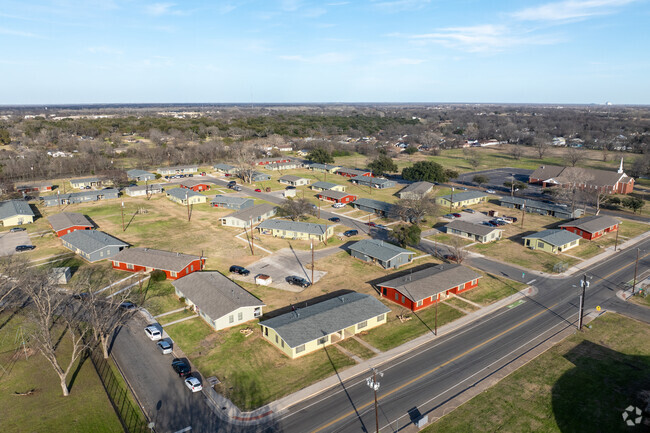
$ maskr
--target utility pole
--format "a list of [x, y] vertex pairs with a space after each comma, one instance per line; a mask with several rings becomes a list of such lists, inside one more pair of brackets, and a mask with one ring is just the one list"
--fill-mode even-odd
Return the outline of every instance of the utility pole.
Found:
[[313, 240], [311, 240], [311, 251], [312, 255], [311, 266], [311, 283], [314, 284], [314, 249]]
[[187, 205], [188, 217], [188, 223], [190, 220], [191, 216], [190, 209], [190, 205], [188, 197], [188, 192], [186, 189], [186, 193], [185, 196]]
[[511, 197], [513, 197], [514, 191], [514, 174], [511, 174]]
[[522, 210], [521, 225], [522, 230], [523, 228], [525, 212], [526, 200], [524, 200], [524, 202], [522, 206]]
[[635, 265], [634, 282], [633, 280], [632, 296], [636, 295], [635, 294], [635, 291], [637, 279], [638, 262], [639, 258], [640, 249], [638, 247], [637, 249], [637, 255]]
[[452, 187], [451, 190], [451, 194], [449, 210], [450, 214], [452, 212], [453, 200], [454, 187]]
[[373, 366], [372, 371], [372, 377], [366, 378], [366, 383], [374, 392], [375, 407], [376, 421], [376, 433], [379, 433], [378, 409], [377, 391], [381, 385], [377, 380], [378, 373], [380, 377], [384, 376], [382, 372], [377, 373], [376, 369]]
[[320, 212], [321, 206], [321, 201], [319, 198], [318, 203], [318, 217], [320, 220], [321, 216]]
[[583, 320], [583, 316], [585, 296], [585, 291], [588, 286], [589, 288], [589, 283], [587, 280], [587, 276], [585, 273], [582, 280], [581, 281], [581, 286], [582, 292], [580, 297], [579, 308], [579, 314], [578, 329], [582, 331]]
[[437, 336], [437, 330], [438, 312], [438, 306], [440, 298], [440, 294], [438, 292], [435, 306], [435, 314], [434, 331], [434, 335]]
[[123, 233], [125, 230], [124, 213], [124, 201], [122, 201], [121, 206], [121, 211], [122, 223]]
[[615, 246], [614, 251], [617, 251], [618, 238], [619, 232], [619, 227], [617, 226], [615, 241]]
[[253, 228], [252, 217], [250, 217], [250, 221], [251, 239], [251, 252], [253, 256], [254, 254], [254, 235]]

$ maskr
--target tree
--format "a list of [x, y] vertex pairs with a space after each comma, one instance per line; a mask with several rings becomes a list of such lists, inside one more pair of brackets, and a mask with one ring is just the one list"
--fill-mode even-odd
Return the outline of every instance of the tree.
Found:
[[584, 156], [581, 151], [576, 148], [572, 147], [568, 148], [565, 154], [565, 159], [570, 163], [572, 167], [575, 167], [577, 163], [581, 161], [584, 157]]
[[459, 172], [455, 170], [451, 169], [445, 169], [444, 171], [444, 175], [446, 179], [454, 179], [459, 177]]
[[15, 255], [12, 255], [1, 258], [0, 262], [0, 313], [7, 309], [22, 303], [24, 297], [21, 288], [25, 283], [25, 273], [23, 272], [27, 267], [26, 261], [21, 257]]
[[330, 152], [323, 147], [319, 146], [311, 150], [307, 157], [308, 160], [312, 162], [324, 164], [329, 163], [334, 163], [334, 160]]
[[368, 164], [367, 168], [375, 174], [379, 175], [383, 175], [390, 172], [396, 172], [398, 169], [397, 164], [388, 156], [384, 154], [380, 154], [377, 158]]
[[523, 182], [514, 180], [516, 181], [505, 181], [503, 185], [507, 188], [509, 188], [511, 192], [511, 196], [513, 195], [514, 191], [526, 189], [527, 188], [527, 184]]
[[5, 128], [0, 128], [0, 144], [4, 145], [8, 145], [11, 141], [11, 137], [9, 131]]
[[622, 200], [622, 206], [632, 209], [634, 214], [635, 213], [645, 205], [644, 200], [640, 198], [634, 197], [627, 197]]
[[524, 151], [522, 147], [518, 145], [514, 145], [513, 147], [512, 145], [510, 152], [514, 159], [516, 160], [520, 160], [524, 153]]
[[479, 187], [482, 187], [480, 186], [489, 182], [489, 178], [487, 176], [483, 175], [475, 175], [472, 179], [473, 182], [477, 184], [478, 184]]
[[543, 159], [547, 151], [549, 146], [547, 140], [544, 140], [546, 139], [539, 137], [535, 137], [537, 138], [534, 138], [533, 144], [538, 153], [539, 159]]
[[454, 257], [449, 259], [452, 261], [455, 261], [456, 263], [461, 264], [467, 256], [467, 252], [464, 248], [464, 246], [461, 240], [458, 236], [452, 235], [448, 243], [450, 254]]
[[412, 155], [418, 152], [418, 151], [417, 147], [411, 145], [407, 147], [404, 149], [404, 153], [409, 154], [407, 155]]
[[402, 171], [402, 176], [405, 180], [416, 181], [444, 182], [448, 179], [444, 169], [440, 164], [432, 161], [419, 161], [410, 167], [405, 167]]
[[290, 197], [284, 200], [278, 208], [278, 212], [280, 216], [284, 216], [289, 218], [293, 221], [295, 221], [302, 218], [306, 215], [315, 215], [315, 211], [314, 206], [308, 199], [304, 198], [297, 198], [295, 199]]
[[475, 170], [480, 166], [481, 162], [481, 155], [475, 150], [473, 149], [466, 152], [465, 151], [466, 159], [468, 162]]
[[242, 143], [241, 145], [234, 148], [233, 151], [233, 156], [238, 168], [238, 172], [237, 175], [241, 178], [243, 182], [252, 183], [252, 179], [255, 171], [255, 164], [256, 152], [252, 145]]
[[401, 247], [404, 247], [408, 245], [418, 245], [420, 241], [421, 231], [420, 227], [415, 224], [401, 224], [394, 228], [391, 234], [391, 237], [398, 242]]
[[393, 212], [403, 220], [408, 221], [415, 224], [419, 224], [425, 216], [431, 215], [435, 215], [439, 205], [436, 203], [435, 198], [431, 193], [418, 198], [410, 198], [398, 200], [393, 207]]

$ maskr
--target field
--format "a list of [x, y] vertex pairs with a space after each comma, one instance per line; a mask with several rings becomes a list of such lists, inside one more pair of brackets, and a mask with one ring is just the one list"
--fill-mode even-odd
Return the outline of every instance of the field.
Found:
[[[632, 405], [643, 408], [648, 402], [647, 391], [650, 385], [650, 326], [615, 314], [609, 313], [591, 322], [591, 329], [573, 335], [519, 369], [493, 387], [475, 397], [422, 431], [426, 433], [465, 432], [492, 432], [497, 431], [506, 433], [541, 432], [635, 432], [645, 431], [643, 426], [629, 427], [623, 422], [622, 414], [627, 406]], [[642, 393], [645, 389], [645, 404]]]

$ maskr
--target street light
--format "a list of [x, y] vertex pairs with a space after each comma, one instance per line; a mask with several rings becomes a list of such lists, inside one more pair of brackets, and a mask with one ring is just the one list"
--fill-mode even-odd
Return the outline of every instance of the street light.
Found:
[[376, 419], [376, 433], [379, 433], [378, 410], [377, 392], [381, 384], [377, 380], [377, 375], [383, 378], [383, 372], [378, 372], [373, 366], [372, 371], [372, 376], [366, 379], [366, 383], [374, 392], [375, 407]]

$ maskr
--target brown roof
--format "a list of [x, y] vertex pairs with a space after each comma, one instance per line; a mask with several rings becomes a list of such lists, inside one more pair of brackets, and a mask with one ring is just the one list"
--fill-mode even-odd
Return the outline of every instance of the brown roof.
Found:
[[84, 215], [80, 213], [63, 212], [61, 213], [55, 214], [48, 217], [48, 220], [54, 231], [64, 230], [71, 227], [78, 226], [90, 227], [94, 227], [93, 223]]
[[199, 259], [201, 257], [187, 254], [144, 248], [129, 248], [123, 250], [110, 259], [114, 262], [119, 262], [170, 271], [180, 272], [192, 262]]
[[626, 174], [613, 171], [599, 169], [575, 167], [542, 166], [530, 175], [530, 179], [537, 179], [546, 180], [553, 179], [561, 184], [572, 182], [572, 178], [579, 180], [588, 185], [603, 186], [613, 186], [620, 181], [627, 184], [631, 179]]
[[559, 227], [574, 227], [581, 230], [586, 232], [593, 233], [603, 230], [616, 225], [620, 223], [620, 221], [612, 217], [608, 216], [601, 216], [595, 215], [574, 220], [563, 224]]
[[561, 174], [565, 167], [555, 166], [541, 166], [530, 175], [530, 179], [538, 179], [545, 180], [557, 177]]
[[455, 264], [442, 264], [437, 266], [432, 267], [396, 278], [383, 283], [379, 283], [378, 286], [385, 287], [394, 288], [414, 302], [417, 302], [468, 282], [482, 277], [481, 274], [461, 265]]

